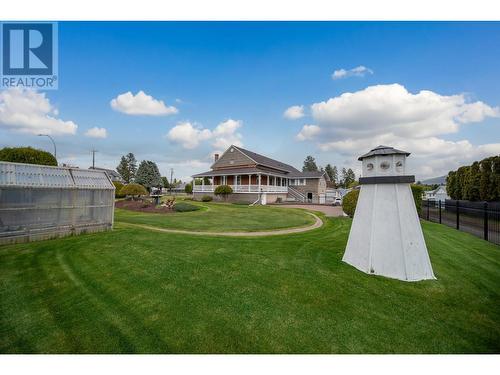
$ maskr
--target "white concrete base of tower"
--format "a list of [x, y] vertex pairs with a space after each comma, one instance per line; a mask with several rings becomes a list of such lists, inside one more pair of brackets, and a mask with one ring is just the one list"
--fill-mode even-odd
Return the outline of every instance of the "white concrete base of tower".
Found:
[[416, 281], [430, 279], [435, 279], [412, 194], [409, 183], [390, 183], [388, 184], [370, 184], [362, 185], [358, 200], [346, 250], [344, 255], [343, 261], [366, 273], [388, 277], [406, 281]]

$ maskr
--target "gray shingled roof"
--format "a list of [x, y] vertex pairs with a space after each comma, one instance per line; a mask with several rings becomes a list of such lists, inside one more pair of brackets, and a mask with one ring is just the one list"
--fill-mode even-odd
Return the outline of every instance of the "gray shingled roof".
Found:
[[233, 145], [232, 147], [237, 149], [252, 159], [258, 164], [285, 171], [291, 173], [301, 172], [292, 166], [273, 159], [267, 157], [245, 149]]
[[295, 178], [321, 178], [325, 173], [326, 172], [316, 171], [308, 171], [300, 172], [300, 171], [297, 173], [289, 173], [291, 174], [286, 177]]
[[219, 176], [223, 175], [244, 174], [252, 174], [261, 173], [266, 172], [258, 168], [252, 167], [254, 168], [231, 168], [218, 170], [214, 170], [201, 173], [191, 176], [194, 177], [202, 177]]
[[410, 153], [408, 152], [396, 149], [392, 147], [380, 145], [379, 146], [373, 149], [369, 152], [359, 157], [358, 160], [361, 161], [365, 158], [372, 156], [379, 155], [384, 155], [403, 154], [409, 157]]

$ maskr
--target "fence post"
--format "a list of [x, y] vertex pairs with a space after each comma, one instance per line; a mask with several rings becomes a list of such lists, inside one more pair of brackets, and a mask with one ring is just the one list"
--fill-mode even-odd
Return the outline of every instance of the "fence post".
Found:
[[459, 230], [459, 200], [457, 200], [456, 203], [456, 229]]
[[441, 200], [437, 201], [440, 203], [438, 203], [439, 215], [439, 222], [441, 225], [442, 221], [442, 215], [441, 210], [442, 208], [441, 203], [442, 205]]
[[428, 222], [430, 220], [429, 213], [429, 209], [430, 203], [429, 205], [430, 201], [428, 200], [426, 201], [427, 207], [427, 218]]
[[484, 202], [483, 208], [484, 212], [484, 240], [488, 241], [488, 206], [487, 202]]

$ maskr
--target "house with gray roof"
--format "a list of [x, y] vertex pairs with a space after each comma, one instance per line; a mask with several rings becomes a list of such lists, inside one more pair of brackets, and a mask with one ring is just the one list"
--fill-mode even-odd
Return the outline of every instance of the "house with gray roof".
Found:
[[[309, 172], [302, 172], [290, 165], [234, 145], [231, 145], [222, 155], [216, 154], [210, 171], [203, 172], [192, 176], [194, 180], [199, 178], [204, 182], [200, 185], [193, 184], [193, 193], [196, 200], [205, 195], [212, 195], [216, 187], [220, 185], [230, 185], [234, 193], [230, 196], [230, 200], [252, 203], [270, 203], [290, 201], [316, 203], [325, 203], [326, 184], [329, 179], [327, 174], [321, 171]], [[210, 184], [204, 183], [207, 178]]]

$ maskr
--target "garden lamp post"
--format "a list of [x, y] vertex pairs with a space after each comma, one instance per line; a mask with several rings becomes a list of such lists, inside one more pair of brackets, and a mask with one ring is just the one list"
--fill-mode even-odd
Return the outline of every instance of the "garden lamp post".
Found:
[[52, 141], [54, 149], [54, 156], [57, 160], [57, 154], [56, 145], [54, 140], [50, 135], [46, 134], [38, 134], [38, 136], [45, 136], [47, 137]]

